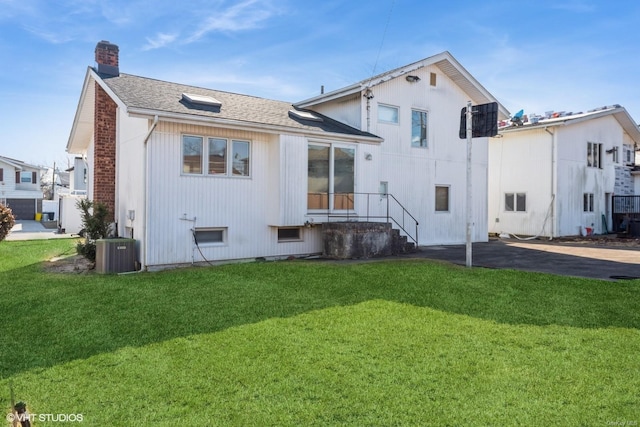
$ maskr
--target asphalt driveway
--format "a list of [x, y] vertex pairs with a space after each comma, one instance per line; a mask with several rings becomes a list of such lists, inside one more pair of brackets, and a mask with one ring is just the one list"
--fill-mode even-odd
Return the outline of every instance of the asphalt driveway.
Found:
[[[632, 246], [603, 245], [586, 242], [574, 243], [544, 240], [522, 241], [511, 239], [500, 239], [482, 243], [473, 243], [473, 266], [478, 267], [519, 270], [541, 272], [561, 275], [611, 280], [634, 278], [640, 279], [640, 245]], [[451, 246], [424, 246], [413, 256], [446, 261], [456, 264], [465, 265], [466, 252], [465, 245], [453, 245]]]

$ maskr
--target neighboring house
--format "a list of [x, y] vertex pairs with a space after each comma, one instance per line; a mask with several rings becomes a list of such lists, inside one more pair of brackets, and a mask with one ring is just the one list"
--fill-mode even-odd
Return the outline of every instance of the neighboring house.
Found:
[[[326, 222], [385, 218], [397, 198], [420, 222], [420, 244], [455, 243], [464, 242], [465, 142], [458, 139], [460, 110], [468, 100], [478, 103], [496, 101], [447, 52], [353, 86], [303, 102], [295, 107], [289, 103], [172, 83], [119, 73], [118, 46], [102, 41], [96, 47], [96, 68], [88, 68], [66, 151], [83, 156], [87, 163], [87, 198], [105, 203], [113, 213], [119, 236], [136, 238], [138, 255], [142, 268], [154, 268], [185, 263], [322, 253], [323, 249], [323, 226]], [[486, 240], [486, 188], [487, 138], [474, 139], [474, 213], [476, 217], [475, 240]], [[415, 226], [407, 215], [405, 229], [411, 234]], [[396, 215], [396, 227], [404, 225], [405, 218]], [[501, 118], [509, 114], [501, 107]]]
[[81, 213], [77, 206], [79, 200], [86, 198], [87, 188], [87, 176], [88, 168], [87, 163], [81, 156], [74, 158], [74, 166], [66, 170], [68, 177], [69, 187], [67, 192], [59, 194], [59, 204], [58, 208], [59, 226], [60, 232], [65, 233], [76, 234], [80, 232], [82, 228], [82, 222]]
[[615, 230], [620, 226], [613, 221], [612, 202], [613, 195], [626, 196], [634, 194], [632, 170], [635, 162], [634, 149], [640, 142], [640, 129], [623, 107], [616, 105], [582, 113], [549, 113], [544, 117], [533, 117], [521, 125], [502, 126], [499, 131], [500, 138], [493, 138], [489, 144], [489, 232], [531, 236], [559, 237], [583, 234], [588, 231], [597, 234]]
[[40, 167], [28, 164], [18, 160], [0, 156], [0, 203], [11, 208], [16, 219], [21, 220], [34, 220], [37, 213], [42, 212], [42, 204], [43, 194], [40, 185], [40, 175], [42, 171]]
[[87, 182], [88, 166], [86, 160], [81, 157], [74, 157], [74, 166], [73, 166], [65, 171], [69, 173], [69, 188], [71, 194], [80, 194], [78, 195], [86, 194], [87, 188]]
[[[459, 139], [460, 112], [470, 99], [474, 105], [498, 102], [448, 51], [295, 104], [298, 108], [308, 108], [364, 131], [373, 133], [385, 139], [382, 144], [367, 149], [367, 153], [376, 166], [372, 174], [362, 174], [357, 191], [366, 193], [387, 192], [395, 196], [419, 222], [419, 243], [425, 245], [464, 243], [466, 235], [466, 141]], [[488, 138], [474, 138], [472, 160], [474, 241], [487, 241], [487, 150]], [[499, 119], [506, 119], [509, 112], [499, 103]], [[310, 141], [309, 146], [310, 152], [316, 148]]]

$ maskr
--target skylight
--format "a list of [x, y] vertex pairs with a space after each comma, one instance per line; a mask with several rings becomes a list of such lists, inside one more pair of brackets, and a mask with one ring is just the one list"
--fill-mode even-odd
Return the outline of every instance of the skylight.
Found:
[[182, 95], [182, 99], [190, 103], [195, 104], [205, 105], [217, 107], [221, 107], [221, 102], [215, 98], [209, 96], [193, 94], [183, 93]]
[[322, 121], [322, 118], [317, 116], [310, 112], [297, 110], [290, 110], [289, 113], [294, 116], [300, 119], [307, 120], [318, 121]]

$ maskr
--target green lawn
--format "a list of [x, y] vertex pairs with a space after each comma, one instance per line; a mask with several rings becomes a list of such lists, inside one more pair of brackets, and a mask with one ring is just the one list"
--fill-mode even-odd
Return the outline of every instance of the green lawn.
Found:
[[75, 251], [71, 240], [0, 242], [0, 396], [0, 407], [10, 409], [9, 384], [34, 414], [83, 414], [83, 425], [392, 425], [619, 425], [640, 422], [640, 281], [610, 282], [510, 271], [470, 269], [420, 260], [389, 261], [357, 264], [310, 262], [257, 263], [116, 276], [45, 274], [39, 261]]

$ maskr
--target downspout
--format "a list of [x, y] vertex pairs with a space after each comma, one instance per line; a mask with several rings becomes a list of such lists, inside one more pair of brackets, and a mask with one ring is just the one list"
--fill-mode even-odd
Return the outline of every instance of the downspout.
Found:
[[556, 170], [555, 141], [555, 132], [551, 132], [545, 125], [544, 131], [551, 135], [551, 185], [550, 192], [552, 200], [551, 205], [550, 220], [551, 218], [551, 227], [550, 240], [552, 240], [555, 235], [556, 224], [555, 223], [556, 201], [555, 195], [556, 187], [556, 175], [555, 168]]
[[143, 190], [144, 212], [144, 229], [143, 234], [144, 238], [144, 242], [142, 246], [141, 261], [141, 270], [147, 270], [147, 247], [149, 240], [149, 229], [148, 225], [150, 216], [149, 211], [150, 201], [150, 197], [148, 189], [149, 179], [149, 173], [148, 158], [149, 154], [148, 147], [148, 141], [150, 138], [158, 123], [159, 119], [158, 115], [154, 115], [154, 120], [150, 128], [143, 141], [144, 152], [143, 157], [143, 173], [144, 179]]

